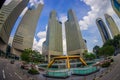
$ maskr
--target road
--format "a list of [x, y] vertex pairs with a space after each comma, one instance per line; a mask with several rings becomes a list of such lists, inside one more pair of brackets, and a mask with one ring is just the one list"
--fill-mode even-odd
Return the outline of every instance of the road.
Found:
[[120, 80], [120, 54], [118, 54], [118, 55], [114, 57], [115, 63], [111, 68], [111, 71], [107, 74], [103, 76], [100, 80]]
[[15, 64], [11, 64], [10, 61], [11, 60], [0, 58], [0, 80], [27, 80], [27, 78], [25, 78], [25, 76], [20, 73], [19, 72], [17, 68], [18, 63], [15, 62]]
[[[20, 68], [20, 63], [19, 61], [15, 61], [15, 63], [13, 64], [11, 64], [9, 59], [6, 59], [0, 58], [0, 80], [32, 80], [32, 78], [35, 80], [93, 80], [93, 79], [95, 76], [95, 74], [98, 78], [102, 73], [102, 72], [104, 73], [108, 71], [109, 71], [108, 73], [103, 75], [101, 78], [97, 79], [98, 80], [120, 80], [120, 68], [119, 70], [120, 66], [120, 54], [114, 57], [115, 62], [114, 63], [114, 64], [111, 65], [108, 69], [102, 70], [102, 69], [98, 72], [94, 74], [92, 74], [88, 76], [84, 77], [85, 76], [76, 76], [72, 75], [72, 76], [66, 79], [56, 79], [43, 77], [44, 72], [42, 73], [41, 71], [39, 75], [31, 75], [26, 72], [28, 71], [22, 70]], [[111, 69], [110, 71], [108, 70]]]

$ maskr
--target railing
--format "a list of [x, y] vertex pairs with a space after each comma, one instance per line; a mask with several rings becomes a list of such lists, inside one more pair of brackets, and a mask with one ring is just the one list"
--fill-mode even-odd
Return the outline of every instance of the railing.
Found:
[[99, 71], [99, 68], [95, 66], [87, 66], [89, 67], [79, 68], [71, 68], [70, 70], [68, 69], [61, 69], [63, 70], [55, 69], [49, 69], [46, 74], [49, 76], [56, 77], [65, 77], [69, 76], [73, 74], [80, 75], [86, 75], [91, 74], [97, 71], [98, 69]]
[[62, 70], [48, 70], [46, 74], [49, 76], [56, 77], [65, 77], [69, 76], [68, 72], [69, 74], [69, 70], [68, 69], [64, 69]]
[[79, 68], [73, 69], [73, 74], [82, 75], [87, 75], [97, 71], [98, 69], [99, 71], [99, 68], [94, 66], [95, 67], [90, 66], [90, 67], [83, 68]]

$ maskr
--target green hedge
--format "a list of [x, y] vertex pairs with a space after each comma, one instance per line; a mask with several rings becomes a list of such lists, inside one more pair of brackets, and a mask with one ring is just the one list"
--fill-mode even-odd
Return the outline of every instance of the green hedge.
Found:
[[34, 75], [36, 74], [40, 74], [39, 73], [36, 69], [31, 69], [27, 72]]
[[111, 62], [114, 62], [114, 59], [112, 57]]
[[110, 62], [106, 62], [102, 64], [103, 69], [105, 67], [109, 67], [111, 63]]

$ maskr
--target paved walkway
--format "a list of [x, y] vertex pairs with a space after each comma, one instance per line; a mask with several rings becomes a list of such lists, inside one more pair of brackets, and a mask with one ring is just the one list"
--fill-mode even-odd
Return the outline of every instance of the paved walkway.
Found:
[[120, 54], [116, 56], [114, 56], [115, 63], [110, 67], [109, 73], [104, 75], [100, 80], [120, 80]]
[[[120, 54], [116, 56], [114, 56], [114, 63], [108, 68], [101, 69], [99, 72], [86, 76], [77, 76], [73, 75], [66, 79], [61, 79], [47, 78], [42, 75], [46, 73], [42, 71], [41, 70], [39, 75], [32, 75], [28, 74], [26, 70], [22, 70], [20, 67], [20, 62], [18, 61], [15, 62], [15, 64], [11, 64], [7, 63], [10, 65], [14, 66], [14, 69], [19, 75], [20, 76], [22, 77], [22, 80], [27, 80], [25, 79], [30, 80], [93, 80], [95, 77], [96, 79], [95, 80], [120, 80]], [[8, 61], [7, 59], [5, 60], [5, 59], [3, 60], [9, 62]], [[9, 69], [12, 70], [12, 69], [13, 68]], [[20, 79], [15, 79], [18, 80]]]

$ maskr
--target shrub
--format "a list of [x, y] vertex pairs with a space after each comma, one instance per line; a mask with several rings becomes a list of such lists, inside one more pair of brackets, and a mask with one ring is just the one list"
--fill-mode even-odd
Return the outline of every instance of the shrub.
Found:
[[114, 62], [114, 59], [112, 57], [111, 62]]
[[32, 68], [33, 69], [31, 69], [27, 72], [33, 75], [38, 74], [39, 74], [38, 70]]
[[110, 66], [110, 62], [106, 62], [101, 65], [104, 69], [104, 67], [109, 67]]
[[25, 66], [21, 65], [21, 69], [24, 69], [24, 67]]

